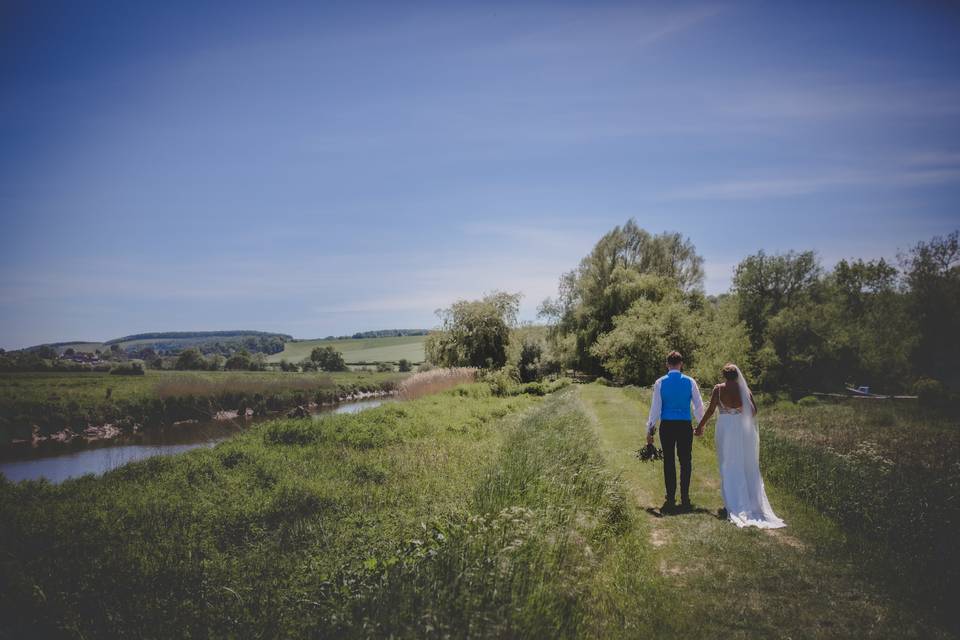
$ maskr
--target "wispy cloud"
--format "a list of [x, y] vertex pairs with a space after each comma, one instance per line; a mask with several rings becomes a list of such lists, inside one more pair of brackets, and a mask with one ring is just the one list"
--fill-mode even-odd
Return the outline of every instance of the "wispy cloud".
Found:
[[514, 57], [518, 55], [555, 57], [570, 54], [582, 56], [592, 51], [613, 49], [638, 50], [659, 44], [672, 37], [688, 31], [727, 11], [727, 7], [718, 2], [664, 12], [641, 6], [610, 8], [595, 7], [555, 8], [549, 21], [536, 20], [530, 27], [519, 30], [508, 37], [496, 40], [489, 45], [475, 50], [479, 54], [488, 55], [493, 54]]
[[747, 178], [696, 184], [664, 193], [659, 197], [663, 200], [697, 200], [706, 199], [737, 200], [775, 198], [807, 195], [829, 191], [870, 186], [879, 188], [916, 187], [960, 183], [960, 166], [934, 169], [904, 169], [888, 171], [863, 171], [844, 169], [821, 173], [798, 176]]
[[815, 120], [870, 116], [905, 117], [927, 117], [954, 116], [960, 113], [960, 90], [953, 87], [945, 87], [915, 82], [886, 82], [870, 84], [862, 82], [850, 82], [849, 78], [833, 78], [810, 74], [794, 78], [788, 85], [775, 78], [751, 78], [748, 84], [734, 82], [719, 89], [717, 94], [723, 98], [715, 103], [715, 111], [732, 116], [765, 119], [811, 119]]

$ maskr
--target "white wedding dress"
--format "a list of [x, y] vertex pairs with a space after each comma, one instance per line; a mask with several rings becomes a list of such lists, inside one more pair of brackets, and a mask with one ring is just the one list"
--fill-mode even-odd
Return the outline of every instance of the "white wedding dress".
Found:
[[721, 478], [721, 490], [729, 520], [739, 527], [778, 528], [787, 526], [773, 511], [766, 495], [759, 467], [759, 436], [756, 421], [751, 408], [749, 389], [742, 373], [738, 369], [738, 383], [742, 400], [742, 408], [727, 408], [720, 403], [715, 436], [717, 454]]

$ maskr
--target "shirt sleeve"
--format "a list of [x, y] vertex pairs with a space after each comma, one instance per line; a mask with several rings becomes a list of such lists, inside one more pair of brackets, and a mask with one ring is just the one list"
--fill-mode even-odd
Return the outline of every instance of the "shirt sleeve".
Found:
[[647, 424], [647, 435], [653, 435], [656, 429], [656, 425], [660, 417], [662, 403], [660, 391], [661, 381], [658, 379], [653, 387], [652, 398]]
[[698, 423], [702, 419], [705, 412], [703, 401], [698, 384], [693, 378], [691, 378], [692, 390], [692, 398], [695, 417]]

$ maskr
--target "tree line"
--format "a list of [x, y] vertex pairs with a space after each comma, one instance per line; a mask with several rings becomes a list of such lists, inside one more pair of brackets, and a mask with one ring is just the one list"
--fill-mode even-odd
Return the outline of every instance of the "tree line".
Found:
[[717, 379], [723, 363], [736, 362], [751, 378], [758, 389], [801, 397], [813, 391], [839, 391], [851, 384], [886, 393], [920, 392], [930, 397], [945, 397], [960, 390], [960, 343], [954, 335], [960, 325], [960, 250], [957, 232], [923, 241], [899, 254], [896, 261], [845, 259], [827, 270], [813, 250], [770, 255], [762, 250], [738, 262], [729, 292], [708, 297], [703, 290], [703, 260], [690, 240], [677, 233], [651, 234], [631, 220], [605, 234], [575, 268], [561, 277], [557, 296], [542, 302], [539, 312], [549, 327], [541, 332], [516, 327], [520, 295], [496, 292], [478, 301], [458, 301], [441, 313], [441, 329], [430, 336], [425, 346], [431, 363], [447, 366], [512, 367], [511, 376], [529, 378], [567, 370], [613, 378], [624, 383], [648, 385], [662, 374], [664, 354], [675, 348], [684, 354], [688, 370], [705, 385]]

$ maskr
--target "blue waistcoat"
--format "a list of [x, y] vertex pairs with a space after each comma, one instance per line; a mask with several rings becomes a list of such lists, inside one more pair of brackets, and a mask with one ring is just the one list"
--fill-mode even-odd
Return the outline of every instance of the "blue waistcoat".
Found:
[[693, 379], [675, 370], [660, 378], [660, 389], [662, 404], [660, 420], [678, 420], [691, 421], [691, 403], [694, 384]]

